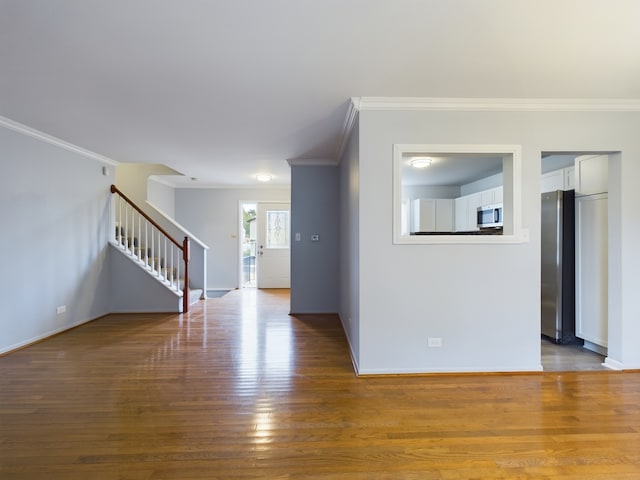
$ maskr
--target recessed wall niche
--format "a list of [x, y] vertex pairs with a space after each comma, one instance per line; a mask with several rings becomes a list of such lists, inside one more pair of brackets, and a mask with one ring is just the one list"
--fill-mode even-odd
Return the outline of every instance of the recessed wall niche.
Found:
[[[398, 244], [434, 244], [449, 243], [472, 244], [495, 243], [520, 243], [528, 240], [528, 231], [521, 229], [521, 147], [517, 145], [461, 145], [395, 144], [393, 158], [393, 193], [393, 243]], [[479, 226], [479, 216], [484, 217]]]

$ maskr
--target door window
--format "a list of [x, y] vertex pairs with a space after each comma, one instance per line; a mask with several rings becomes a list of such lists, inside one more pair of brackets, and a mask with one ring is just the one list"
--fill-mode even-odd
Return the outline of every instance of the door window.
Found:
[[266, 215], [266, 248], [271, 248], [275, 249], [282, 248], [289, 248], [289, 212], [285, 210], [267, 210]]

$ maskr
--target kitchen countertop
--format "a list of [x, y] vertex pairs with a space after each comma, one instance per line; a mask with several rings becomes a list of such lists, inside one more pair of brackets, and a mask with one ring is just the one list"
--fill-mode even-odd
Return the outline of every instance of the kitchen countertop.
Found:
[[410, 235], [503, 235], [503, 228], [488, 228], [484, 229], [475, 231], [451, 232], [414, 232]]

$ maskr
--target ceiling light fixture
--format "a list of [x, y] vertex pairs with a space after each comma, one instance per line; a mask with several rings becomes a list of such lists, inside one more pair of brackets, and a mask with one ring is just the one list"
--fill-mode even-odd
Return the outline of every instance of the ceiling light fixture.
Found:
[[432, 162], [432, 159], [427, 157], [415, 157], [410, 160], [410, 165], [415, 168], [425, 168], [430, 166]]
[[272, 180], [272, 175], [266, 174], [258, 174], [257, 176], [256, 174], [256, 179], [261, 182], [268, 182]]

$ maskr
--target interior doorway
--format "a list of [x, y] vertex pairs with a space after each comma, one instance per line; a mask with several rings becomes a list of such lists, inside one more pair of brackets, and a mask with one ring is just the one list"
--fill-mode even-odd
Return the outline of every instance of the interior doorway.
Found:
[[242, 288], [253, 288], [257, 287], [256, 268], [257, 212], [256, 214], [257, 207], [256, 203], [242, 203], [240, 210], [240, 284]]
[[[607, 239], [609, 234], [607, 198], [609, 189], [608, 174], [608, 154], [592, 152], [542, 153], [541, 203], [541, 329], [542, 333], [541, 362], [545, 371], [607, 369], [604, 365], [608, 351], [608, 248]], [[563, 228], [562, 224], [567, 222], [568, 216], [559, 212], [571, 209], [570, 228]], [[567, 240], [570, 236], [571, 248], [567, 249]], [[570, 270], [561, 267], [571, 263]], [[551, 240], [554, 245], [551, 249], [548, 244]]]

